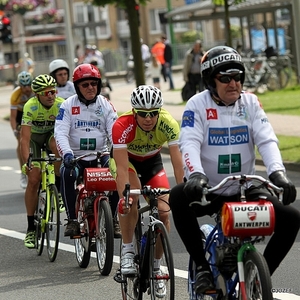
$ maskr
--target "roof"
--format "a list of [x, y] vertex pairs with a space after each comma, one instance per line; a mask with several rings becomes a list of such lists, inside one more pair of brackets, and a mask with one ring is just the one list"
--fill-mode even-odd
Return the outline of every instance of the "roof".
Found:
[[[217, 18], [223, 15], [224, 11], [224, 6], [216, 6], [212, 4], [212, 0], [205, 0], [199, 2], [188, 5], [186, 5], [176, 8], [165, 14], [166, 17], [172, 17], [180, 15], [187, 15], [187, 20], [195, 19], [195, 18], [200, 16], [202, 20], [205, 19], [210, 19]], [[271, 8], [276, 9], [281, 7], [285, 7], [292, 4], [292, 0], [248, 0], [237, 5], [230, 6], [229, 9], [231, 16], [243, 15], [252, 13], [257, 12], [262, 12], [263, 10], [270, 11]], [[181, 17], [180, 22], [184, 21]]]

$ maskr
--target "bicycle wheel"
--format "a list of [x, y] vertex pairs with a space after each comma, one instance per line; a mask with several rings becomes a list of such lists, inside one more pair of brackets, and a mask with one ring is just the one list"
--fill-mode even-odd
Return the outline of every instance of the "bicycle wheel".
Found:
[[291, 69], [287, 67], [284, 67], [280, 69], [279, 68], [278, 75], [279, 80], [280, 88], [284, 89], [283, 88], [287, 87], [288, 84], [291, 78], [292, 72], [292, 70]]
[[[165, 227], [162, 223], [155, 224], [155, 232], [148, 230], [148, 236], [150, 245], [149, 252], [149, 284], [150, 284], [148, 293], [152, 300], [159, 299], [175, 299], [175, 284], [174, 267], [172, 251], [171, 249], [167, 231]], [[154, 267], [154, 259], [159, 238], [160, 239], [163, 251], [162, 257], [160, 261], [160, 268], [158, 272]], [[151, 235], [153, 234], [157, 235], [154, 238], [155, 243], [152, 243]]]
[[266, 82], [267, 88], [270, 91], [274, 91], [280, 88], [279, 83], [279, 79], [276, 71], [275, 71], [271, 73], [270, 72], [267, 76], [266, 74], [267, 78]]
[[50, 199], [46, 199], [46, 203], [50, 205], [49, 210], [47, 207], [47, 212], [49, 213], [48, 218], [48, 222], [44, 225], [46, 225], [46, 230], [47, 248], [48, 256], [50, 261], [53, 262], [56, 258], [58, 250], [59, 241], [60, 227], [60, 218], [59, 201], [59, 197], [57, 188], [54, 184], [49, 186], [49, 193]]
[[78, 238], [74, 239], [75, 251], [76, 258], [79, 266], [82, 268], [86, 268], [89, 264], [91, 252], [90, 245], [91, 242], [89, 234], [89, 226], [88, 219], [86, 218], [84, 213], [80, 207], [84, 207], [84, 202], [83, 204], [84, 199], [80, 199], [76, 201], [76, 211], [77, 219], [80, 225], [81, 238], [77, 239]]
[[[125, 276], [120, 273], [120, 279], [121, 287], [122, 299], [125, 300], [138, 300], [142, 299], [142, 293], [139, 293], [140, 288], [140, 284], [139, 275], [130, 277], [129, 276]], [[138, 269], [138, 275], [140, 270], [139, 266], [140, 260], [140, 246], [141, 234], [138, 232], [141, 232], [141, 227], [139, 230], [136, 226], [133, 241], [134, 246], [135, 244], [136, 261]], [[121, 259], [122, 245], [122, 237], [120, 240], [120, 257]], [[140, 224], [140, 220], [139, 218], [139, 223], [137, 224]]]
[[96, 234], [96, 246], [97, 262], [100, 273], [105, 276], [109, 274], [111, 270], [113, 262], [114, 237], [113, 220], [110, 206], [108, 201], [104, 199], [102, 200], [100, 199], [98, 203], [98, 217], [97, 224], [98, 226]]
[[263, 256], [260, 252], [256, 251], [250, 251], [246, 256], [244, 260], [244, 269], [245, 287], [246, 291], [247, 299], [251, 299], [253, 300], [257, 299], [272, 300], [273, 296], [271, 291], [272, 289], [271, 277], [269, 271], [268, 266]]
[[40, 256], [42, 254], [44, 245], [45, 233], [45, 222], [46, 208], [45, 206], [43, 210], [40, 206], [40, 201], [38, 201], [38, 204], [36, 209], [34, 218], [35, 218], [36, 238], [35, 242], [37, 254]]

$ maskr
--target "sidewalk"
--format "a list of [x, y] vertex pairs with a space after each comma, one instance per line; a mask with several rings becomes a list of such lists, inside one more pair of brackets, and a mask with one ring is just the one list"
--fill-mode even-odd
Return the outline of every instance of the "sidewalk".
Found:
[[[175, 89], [174, 91], [168, 91], [169, 87], [168, 83], [161, 82], [161, 88], [164, 101], [164, 108], [169, 111], [176, 120], [181, 121], [182, 115], [185, 105], [181, 98], [181, 88], [185, 85], [181, 73], [173, 73], [173, 77], [174, 81]], [[300, 137], [300, 116], [296, 116], [275, 114], [268, 113], [267, 115], [269, 120], [273, 127], [276, 134], [283, 135]], [[124, 112], [131, 109], [130, 102], [130, 95], [135, 86], [134, 84], [126, 84], [124, 79], [124, 84], [120, 79], [116, 82], [112, 82], [113, 91], [111, 93], [111, 99], [118, 112]], [[147, 79], [147, 84], [151, 84], [151, 79]]]

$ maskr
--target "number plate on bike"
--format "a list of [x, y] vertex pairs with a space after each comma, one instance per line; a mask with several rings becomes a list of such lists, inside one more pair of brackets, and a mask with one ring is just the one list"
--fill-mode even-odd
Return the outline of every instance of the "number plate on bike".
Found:
[[84, 183], [86, 191], [95, 191], [99, 192], [110, 191], [115, 191], [116, 189], [116, 185], [115, 180], [112, 176], [110, 172], [109, 168], [85, 168], [84, 173]]
[[273, 206], [271, 202], [263, 200], [256, 202], [247, 202], [243, 203], [239, 202], [235, 203], [224, 203], [222, 210], [222, 229], [225, 236], [249, 237], [252, 236], [265, 236], [273, 234], [275, 223], [275, 215]]

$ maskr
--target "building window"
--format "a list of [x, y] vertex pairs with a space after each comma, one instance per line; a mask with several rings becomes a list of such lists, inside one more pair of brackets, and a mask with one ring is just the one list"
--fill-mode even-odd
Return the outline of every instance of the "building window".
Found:
[[50, 45], [37, 46], [33, 46], [33, 56], [36, 61], [50, 60], [53, 59], [54, 55], [53, 45], [52, 45], [48, 44]]
[[110, 30], [109, 23], [108, 6], [103, 7], [99, 7], [91, 5], [88, 5], [83, 2], [74, 3], [74, 20], [77, 25], [82, 24], [83, 29], [75, 30], [78, 35], [82, 37], [82, 33], [85, 34], [86, 40], [90, 40], [101, 39], [109, 37], [111, 33]]

